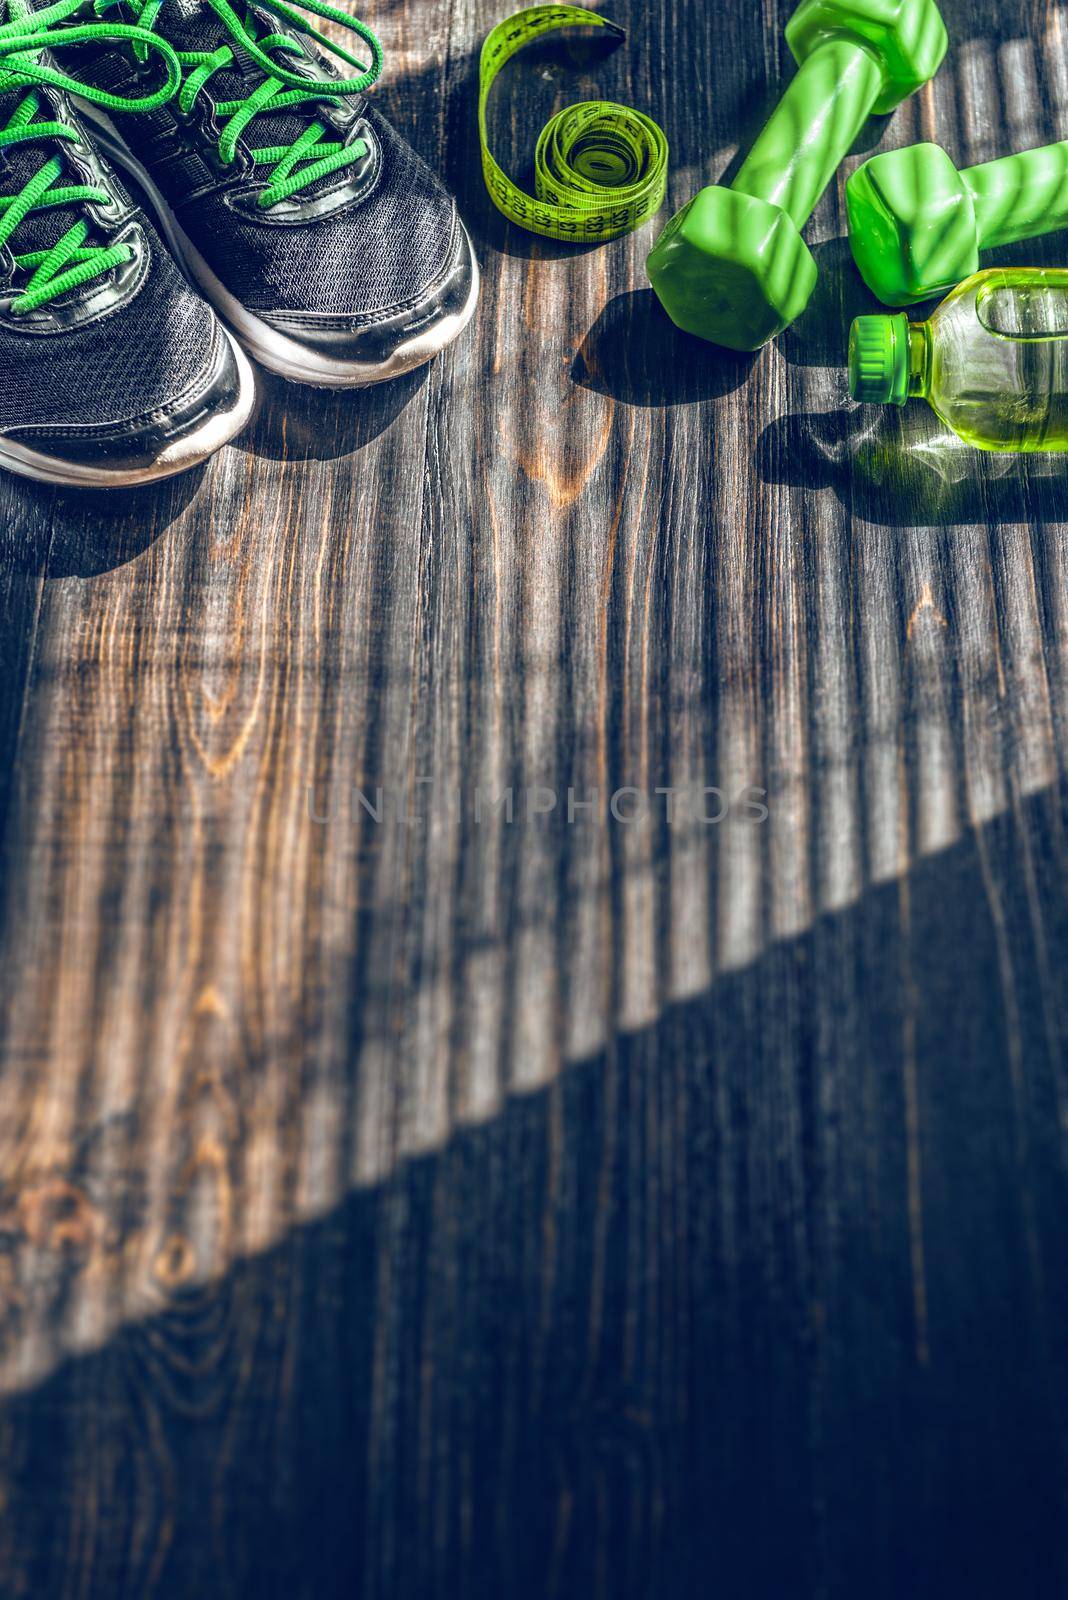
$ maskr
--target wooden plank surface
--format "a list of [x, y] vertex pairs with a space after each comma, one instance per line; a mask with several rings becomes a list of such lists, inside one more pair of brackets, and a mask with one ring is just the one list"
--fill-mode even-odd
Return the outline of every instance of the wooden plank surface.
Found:
[[[917, 411], [874, 420], [846, 400], [841, 363], [848, 318], [870, 304], [847, 259], [840, 175], [809, 227], [822, 277], [810, 311], [775, 347], [741, 358], [675, 336], [642, 284], [650, 231], [585, 253], [544, 246], [506, 227], [481, 191], [474, 114], [478, 43], [501, 12], [484, 0], [382, 0], [364, 13], [388, 46], [382, 104], [459, 193], [485, 272], [477, 324], [441, 362], [384, 391], [334, 397], [265, 380], [255, 425], [204, 470], [155, 491], [83, 496], [0, 478], [3, 1057], [0, 1102], [0, 1592], [13, 1597], [420, 1596], [1054, 1597], [1068, 1592], [1065, 897], [1068, 712], [1068, 472], [1054, 459], [1004, 463], [953, 451]], [[773, 0], [611, 0], [626, 47], [544, 46], [513, 65], [494, 105], [496, 148], [519, 174], [552, 106], [601, 93], [651, 111], [672, 141], [671, 206], [730, 171], [791, 70]], [[1068, 14], [1059, 6], [944, 0], [952, 51], [936, 82], [857, 146], [935, 137], [962, 163], [1068, 134]], [[1016, 261], [1064, 259], [1058, 238], [1008, 253]]]

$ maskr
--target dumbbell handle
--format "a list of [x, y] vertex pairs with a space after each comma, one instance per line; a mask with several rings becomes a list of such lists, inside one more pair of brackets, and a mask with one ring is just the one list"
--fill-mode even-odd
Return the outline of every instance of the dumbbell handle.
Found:
[[804, 225], [876, 103], [883, 86], [883, 71], [875, 56], [859, 44], [841, 38], [828, 40], [810, 54], [798, 69], [730, 187], [771, 203], [786, 211], [799, 229]]
[[958, 174], [972, 197], [980, 248], [996, 247], [1021, 241], [1068, 226], [1068, 140], [1032, 149], [963, 170]]

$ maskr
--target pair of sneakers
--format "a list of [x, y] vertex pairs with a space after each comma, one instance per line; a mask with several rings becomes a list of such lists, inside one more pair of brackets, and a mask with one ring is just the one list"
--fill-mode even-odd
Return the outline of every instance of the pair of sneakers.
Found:
[[[474, 311], [479, 279], [474, 255], [453, 201], [422, 161], [363, 96], [382, 68], [379, 43], [365, 26], [321, 0], [299, 0], [301, 7], [354, 31], [371, 58], [366, 66], [281, 0], [252, 0], [240, 14], [225, 0], [58, 0], [30, 9], [29, 0], [0, 1], [0, 466], [37, 479], [73, 485], [125, 485], [162, 478], [201, 462], [244, 427], [254, 402], [254, 380], [247, 356], [289, 379], [329, 387], [359, 386], [394, 377], [431, 358], [462, 330]], [[154, 225], [117, 174], [127, 172], [151, 204]]]

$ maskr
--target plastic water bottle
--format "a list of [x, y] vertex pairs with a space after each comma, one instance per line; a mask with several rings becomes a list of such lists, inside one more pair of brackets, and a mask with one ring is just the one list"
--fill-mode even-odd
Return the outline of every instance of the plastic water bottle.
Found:
[[849, 380], [852, 396], [861, 401], [902, 405], [909, 398], [924, 398], [947, 426], [969, 445], [996, 451], [1068, 451], [1068, 269], [994, 268], [972, 275], [951, 292], [926, 321], [910, 323], [904, 314], [861, 316], [852, 323], [849, 345]]

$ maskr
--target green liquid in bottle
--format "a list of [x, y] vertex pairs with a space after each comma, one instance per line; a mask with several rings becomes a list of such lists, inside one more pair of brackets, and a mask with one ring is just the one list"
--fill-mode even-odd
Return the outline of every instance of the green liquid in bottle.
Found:
[[850, 390], [857, 400], [901, 404], [910, 398], [925, 398], [942, 421], [969, 445], [992, 451], [1068, 451], [1068, 269], [994, 269], [972, 275], [949, 294], [927, 321], [910, 324], [904, 314], [867, 316], [855, 319], [850, 333], [849, 372]]

